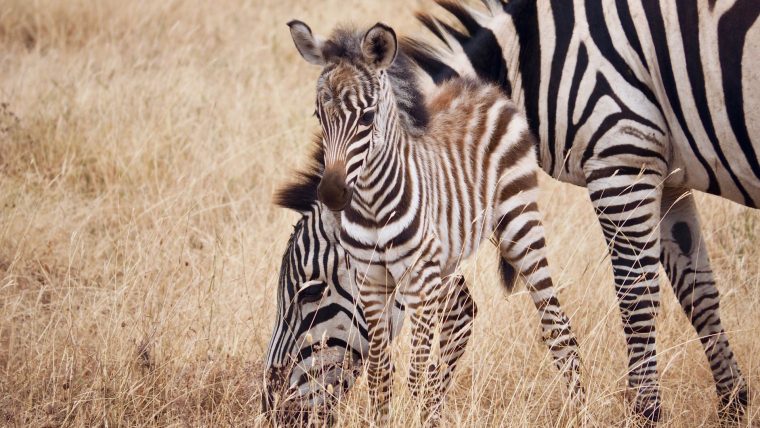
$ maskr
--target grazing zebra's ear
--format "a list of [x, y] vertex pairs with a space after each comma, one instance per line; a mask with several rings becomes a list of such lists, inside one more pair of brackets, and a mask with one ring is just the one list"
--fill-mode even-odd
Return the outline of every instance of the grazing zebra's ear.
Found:
[[362, 41], [362, 51], [365, 58], [369, 63], [378, 69], [385, 69], [389, 67], [395, 59], [397, 52], [397, 40], [396, 35], [393, 29], [381, 23], [378, 23], [367, 31]]
[[303, 22], [298, 20], [292, 20], [286, 24], [290, 27], [291, 35], [296, 47], [303, 58], [310, 63], [317, 65], [323, 66], [326, 62], [322, 53], [323, 42], [322, 38], [314, 36], [309, 26]]

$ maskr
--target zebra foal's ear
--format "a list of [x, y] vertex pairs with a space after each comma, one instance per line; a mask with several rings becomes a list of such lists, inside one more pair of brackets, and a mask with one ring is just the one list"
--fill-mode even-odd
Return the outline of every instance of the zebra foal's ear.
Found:
[[370, 64], [379, 69], [384, 69], [389, 67], [395, 59], [398, 47], [396, 35], [393, 29], [381, 23], [377, 23], [366, 32], [362, 41], [362, 51], [365, 58]]
[[301, 21], [297, 20], [292, 20], [286, 24], [289, 26], [292, 38], [296, 47], [303, 58], [310, 63], [322, 66], [326, 64], [322, 51], [323, 41], [319, 36], [315, 37], [312, 33], [310, 27]]

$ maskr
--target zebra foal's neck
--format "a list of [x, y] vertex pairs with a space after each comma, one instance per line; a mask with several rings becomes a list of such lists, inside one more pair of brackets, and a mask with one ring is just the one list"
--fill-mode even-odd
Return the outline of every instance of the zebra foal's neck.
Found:
[[[507, 169], [526, 156], [534, 153], [533, 140], [526, 137], [527, 125], [521, 116], [515, 116], [516, 108], [497, 87], [470, 79], [456, 78], [444, 83], [431, 93], [427, 104], [429, 123], [424, 133], [411, 135], [398, 127], [381, 125], [394, 123], [392, 98], [380, 99], [379, 105], [389, 104], [388, 118], [378, 117], [379, 146], [368, 156], [365, 168], [357, 180], [353, 201], [344, 211], [346, 233], [341, 236], [351, 247], [371, 250], [374, 244], [382, 248], [396, 247], [395, 256], [385, 261], [390, 263], [408, 257], [427, 234], [437, 234], [443, 245], [443, 259], [449, 260], [465, 257], [475, 251], [484, 236], [492, 230], [500, 186], [499, 179]], [[533, 174], [531, 163], [525, 171], [516, 174]], [[376, 236], [365, 235], [374, 229]]]

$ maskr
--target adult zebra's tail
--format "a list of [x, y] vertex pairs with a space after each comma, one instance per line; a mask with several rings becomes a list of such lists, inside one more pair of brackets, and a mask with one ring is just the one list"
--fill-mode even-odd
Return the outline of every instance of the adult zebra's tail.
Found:
[[424, 85], [438, 85], [445, 80], [458, 76], [477, 77], [485, 81], [498, 84], [511, 96], [511, 89], [507, 79], [507, 66], [503, 58], [503, 51], [492, 28], [497, 30], [509, 16], [506, 5], [498, 0], [482, 0], [487, 9], [480, 10], [457, 1], [447, 0], [435, 0], [437, 4], [454, 16], [462, 29], [457, 28], [441, 19], [426, 13], [418, 13], [417, 18], [432, 34], [441, 43], [434, 45], [416, 38], [406, 38], [402, 41], [405, 50], [426, 75], [419, 76]]
[[503, 258], [499, 255], [499, 272], [502, 283], [509, 293], [514, 289], [516, 277], [516, 272], [513, 266]]

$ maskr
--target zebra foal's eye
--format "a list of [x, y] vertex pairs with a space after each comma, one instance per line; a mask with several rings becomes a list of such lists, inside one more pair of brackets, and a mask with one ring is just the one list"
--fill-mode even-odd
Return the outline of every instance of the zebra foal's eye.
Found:
[[303, 304], [308, 303], [313, 303], [320, 300], [323, 296], [324, 292], [326, 288], [326, 283], [319, 281], [309, 281], [310, 285], [305, 285], [298, 293], [298, 299], [299, 303]]
[[375, 116], [374, 111], [366, 111], [360, 116], [359, 120], [359, 124], [363, 126], [369, 126], [373, 121]]

